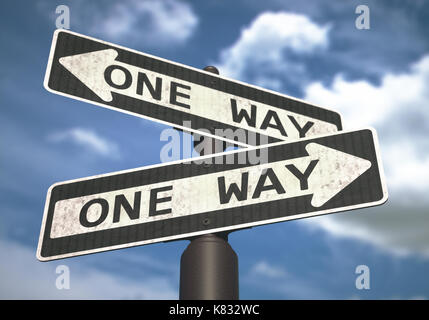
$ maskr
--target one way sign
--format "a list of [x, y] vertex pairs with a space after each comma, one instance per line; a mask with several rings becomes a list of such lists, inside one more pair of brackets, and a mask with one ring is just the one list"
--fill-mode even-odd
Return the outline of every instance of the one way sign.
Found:
[[[296, 140], [300, 138], [333, 133], [341, 129], [341, 118], [338, 113], [300, 100], [193, 68], [65, 30], [56, 30], [54, 35], [44, 83], [46, 89], [55, 93], [126, 113], [172, 125], [175, 127], [228, 141], [235, 141], [240, 145], [259, 145], [262, 141], [271, 142]], [[239, 127], [245, 134], [235, 134]]]
[[260, 148], [267, 148], [268, 159], [267, 163], [253, 164], [249, 159], [253, 148], [203, 158], [214, 158], [209, 166], [201, 164], [201, 158], [147, 167], [55, 184], [48, 191], [37, 256], [43, 261], [126, 247], [189, 237], [207, 233], [218, 232], [366, 207], [384, 203], [387, 199], [387, 192], [379, 155], [377, 140], [372, 128], [356, 131], [346, 132], [289, 143], [282, 142]]

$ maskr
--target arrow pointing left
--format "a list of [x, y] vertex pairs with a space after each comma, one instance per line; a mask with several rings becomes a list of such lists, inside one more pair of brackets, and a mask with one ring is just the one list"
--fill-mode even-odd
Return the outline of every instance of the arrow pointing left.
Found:
[[[109, 103], [113, 99], [111, 94], [112, 88], [107, 85], [104, 74], [107, 67], [113, 64], [114, 61], [118, 54], [116, 50], [110, 49], [98, 51], [75, 55], [67, 57], [63, 57], [59, 59], [60, 64], [62, 65], [75, 76], [98, 96], [105, 101]], [[118, 82], [122, 80], [120, 73], [114, 73], [115, 81]]]

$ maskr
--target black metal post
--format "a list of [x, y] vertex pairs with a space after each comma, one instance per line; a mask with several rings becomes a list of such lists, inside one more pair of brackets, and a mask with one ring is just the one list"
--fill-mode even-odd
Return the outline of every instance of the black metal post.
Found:
[[[180, 271], [180, 286], [179, 299], [184, 300], [239, 300], [238, 259], [237, 255], [228, 242], [228, 233], [215, 233], [198, 236], [192, 239], [190, 243], [181, 256]], [[204, 70], [218, 74], [219, 72], [216, 67], [208, 66]], [[206, 137], [203, 139], [210, 139], [208, 142], [212, 141], [212, 151], [214, 150], [215, 140]]]
[[227, 235], [218, 233], [199, 236], [192, 240], [181, 256], [180, 283], [180, 293], [179, 298], [182, 300], [236, 300], [239, 298], [238, 281], [238, 259], [236, 254], [229, 244], [227, 239]]

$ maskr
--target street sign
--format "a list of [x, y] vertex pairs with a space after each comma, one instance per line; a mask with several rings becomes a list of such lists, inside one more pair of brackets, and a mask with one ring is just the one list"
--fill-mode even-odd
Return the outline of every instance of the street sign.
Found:
[[[44, 84], [45, 88], [51, 92], [111, 109], [171, 125], [177, 128], [206, 135], [227, 141], [236, 141], [238, 145], [259, 145], [261, 141], [271, 142], [296, 140], [300, 138], [333, 133], [341, 129], [341, 116], [336, 112], [325, 109], [291, 97], [207, 72], [65, 30], [56, 30], [54, 34]], [[240, 127], [245, 134], [234, 134]]]
[[[370, 128], [357, 131], [344, 132], [313, 138], [308, 138], [295, 142], [281, 142], [266, 146], [249, 148], [225, 153], [113, 173], [54, 184], [48, 192], [37, 255], [43, 261], [150, 243], [186, 238], [207, 233], [218, 232], [366, 207], [384, 203], [388, 199], [375, 131]], [[249, 160], [250, 153], [258, 149], [267, 149], [268, 160], [264, 163], [254, 164]], [[212, 160], [211, 165], [201, 164], [201, 159]]]

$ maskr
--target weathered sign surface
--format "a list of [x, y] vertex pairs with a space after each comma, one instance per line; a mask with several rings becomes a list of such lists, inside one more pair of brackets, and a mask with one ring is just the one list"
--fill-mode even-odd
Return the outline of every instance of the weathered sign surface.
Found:
[[[292, 141], [301, 138], [332, 133], [341, 130], [341, 118], [338, 113], [285, 95], [226, 78], [204, 71], [65, 30], [56, 30], [54, 35], [44, 83], [46, 89], [52, 92], [107, 108], [168, 124], [178, 128], [228, 141], [236, 141], [238, 145], [258, 145], [263, 142]], [[239, 127], [245, 134], [234, 134]]]
[[267, 146], [258, 147], [268, 149], [268, 162], [256, 164], [249, 161], [249, 154], [259, 148], [251, 148], [202, 158], [213, 160], [211, 165], [201, 165], [201, 158], [158, 165], [59, 183], [52, 186], [48, 192], [37, 256], [42, 261], [150, 243], [186, 238], [197, 235], [320, 215], [381, 204], [388, 199], [375, 133], [371, 128], [357, 131], [345, 132], [314, 138], [309, 138], [294, 142], [282, 142]]

